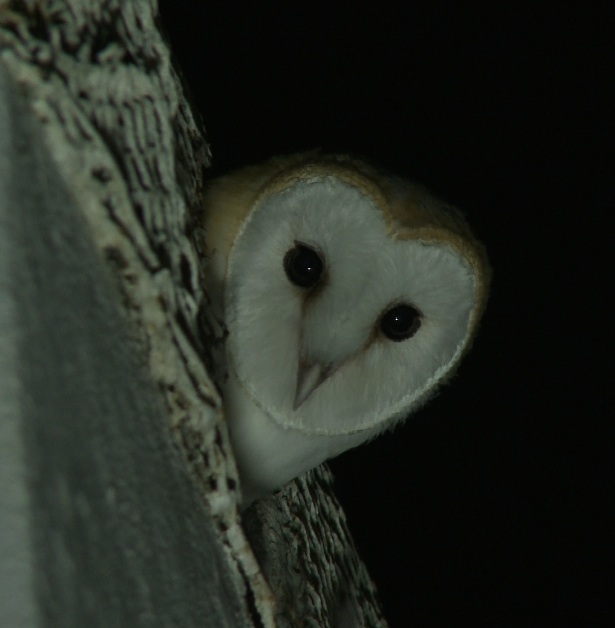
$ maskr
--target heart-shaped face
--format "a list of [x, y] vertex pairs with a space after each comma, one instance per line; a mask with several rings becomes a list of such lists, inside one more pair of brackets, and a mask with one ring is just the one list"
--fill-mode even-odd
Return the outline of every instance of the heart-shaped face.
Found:
[[279, 168], [268, 177], [261, 169], [252, 194], [247, 194], [245, 180], [238, 180], [238, 193], [246, 202], [239, 221], [236, 201], [227, 177], [227, 204], [238, 225], [225, 249], [228, 255], [219, 277], [225, 322], [228, 328], [227, 353], [229, 369], [258, 412], [280, 428], [310, 436], [332, 437], [364, 432], [367, 437], [403, 418], [425, 400], [455, 367], [471, 339], [485, 302], [487, 267], [481, 246], [473, 239], [459, 215], [417, 186], [392, 178], [383, 178], [360, 162], [338, 158], [324, 158]]
[[333, 175], [298, 180], [289, 187], [260, 199], [244, 223], [230, 254], [225, 295], [225, 310], [229, 333], [228, 348], [234, 372], [256, 404], [278, 424], [311, 433], [337, 434], [366, 429], [409, 412], [454, 365], [469, 340], [472, 314], [477, 304], [476, 277], [470, 264], [450, 244], [392, 237], [382, 211], [368, 194]]

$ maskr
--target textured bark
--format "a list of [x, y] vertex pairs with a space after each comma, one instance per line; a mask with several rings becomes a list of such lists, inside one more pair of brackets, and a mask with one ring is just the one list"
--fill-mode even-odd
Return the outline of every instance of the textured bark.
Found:
[[207, 370], [224, 337], [222, 326], [208, 317], [198, 225], [203, 172], [210, 158], [203, 130], [184, 97], [166, 45], [157, 29], [155, 0], [85, 2], [79, 0], [0, 2], [0, 302], [2, 453], [2, 520], [0, 624], [15, 626], [152, 625], [211, 626], [385, 626], [369, 578], [357, 556], [325, 467], [310, 473], [248, 511], [245, 532], [237, 510], [239, 488], [219, 397]]

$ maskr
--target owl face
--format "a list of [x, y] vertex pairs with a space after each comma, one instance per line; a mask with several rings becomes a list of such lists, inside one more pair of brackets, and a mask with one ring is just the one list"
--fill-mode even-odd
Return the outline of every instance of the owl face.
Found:
[[485, 267], [480, 247], [473, 242], [460, 218], [419, 188], [391, 178], [382, 183], [362, 165], [334, 162], [309, 162], [259, 179], [258, 191], [245, 205], [220, 271], [225, 320], [229, 331], [227, 353], [230, 370], [254, 405], [277, 426], [312, 435], [335, 436], [386, 427], [409, 414], [449, 374], [468, 345], [484, 301]]

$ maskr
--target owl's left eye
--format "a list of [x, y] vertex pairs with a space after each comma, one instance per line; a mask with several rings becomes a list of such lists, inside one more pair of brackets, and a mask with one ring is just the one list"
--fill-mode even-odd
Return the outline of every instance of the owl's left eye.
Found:
[[421, 314], [413, 305], [401, 304], [395, 306], [386, 312], [380, 319], [380, 330], [387, 338], [393, 341], [398, 342], [408, 339], [417, 332], [421, 324]]
[[289, 280], [294, 284], [303, 288], [310, 288], [316, 285], [321, 279], [324, 269], [324, 264], [322, 259], [318, 253], [313, 249], [306, 245], [301, 243], [295, 243], [297, 244], [284, 255], [284, 269]]

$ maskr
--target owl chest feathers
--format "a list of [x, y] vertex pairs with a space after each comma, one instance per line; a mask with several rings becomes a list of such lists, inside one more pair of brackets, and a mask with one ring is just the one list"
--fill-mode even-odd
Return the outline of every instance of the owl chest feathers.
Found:
[[366, 435], [362, 433], [335, 436], [307, 434], [299, 430], [283, 426], [272, 420], [268, 413], [259, 407], [231, 372], [224, 388], [225, 409], [229, 417], [229, 431], [241, 480], [242, 500], [242, 508], [246, 508], [255, 500], [277, 490], [291, 480], [327, 460], [365, 441]]

